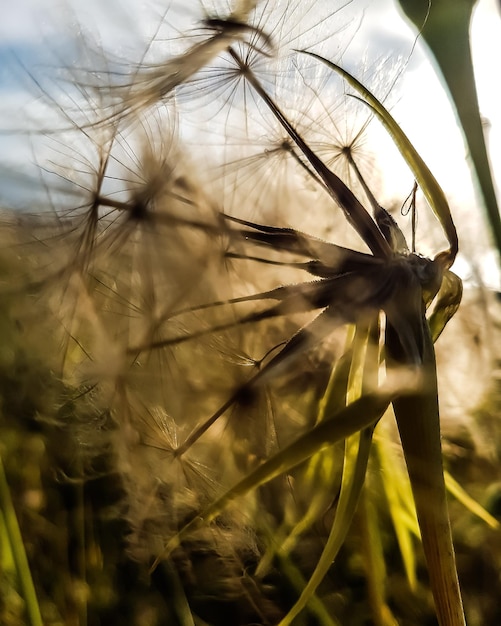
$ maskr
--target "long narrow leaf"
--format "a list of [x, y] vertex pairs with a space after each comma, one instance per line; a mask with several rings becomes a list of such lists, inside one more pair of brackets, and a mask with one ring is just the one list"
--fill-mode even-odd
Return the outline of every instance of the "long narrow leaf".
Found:
[[229, 505], [236, 499], [243, 496], [261, 485], [290, 470], [321, 450], [377, 422], [397, 395], [408, 392], [410, 381], [401, 386], [394, 383], [388, 383], [378, 391], [363, 396], [338, 413], [318, 424], [291, 444], [266, 461], [210, 505], [198, 516], [182, 528], [180, 532], [171, 540], [162, 554], [158, 556], [153, 564], [152, 569], [156, 567], [162, 558], [167, 555], [191, 532], [214, 519]]
[[32, 626], [42, 626], [43, 623], [30, 569], [22, 537], [10, 493], [1, 456], [0, 459], [0, 509], [2, 513], [7, 535], [9, 539], [11, 551], [17, 572], [19, 582], [25, 602], [27, 622]]
[[470, 29], [472, 17], [477, 0], [442, 0], [430, 3], [411, 0], [399, 0], [400, 5], [408, 17], [419, 30], [435, 59], [444, 79], [457, 112], [467, 144], [470, 157], [478, 179], [492, 233], [497, 248], [501, 253], [501, 219], [484, 134], [484, 130], [477, 95], [470, 42]]
[[[392, 402], [399, 431], [413, 493], [432, 590], [440, 626], [466, 626], [456, 567], [448, 510], [442, 458], [435, 357], [432, 340], [423, 313], [422, 322], [424, 333], [423, 360], [424, 382], [420, 390], [416, 393], [397, 398]], [[393, 328], [389, 327], [387, 331], [387, 349], [392, 360], [401, 363], [402, 353], [398, 338]]]
[[347, 442], [344, 463], [342, 485], [337, 510], [329, 536], [320, 558], [299, 599], [278, 626], [289, 626], [293, 620], [305, 607], [327, 573], [345, 540], [352, 522], [353, 518], [364, 483], [372, 440], [373, 427], [371, 426], [350, 437]]
[[[305, 514], [294, 527], [287, 537], [282, 543], [280, 553], [287, 554], [292, 550], [301, 534], [309, 528], [319, 517], [321, 513], [332, 500], [332, 494], [325, 489], [332, 485], [339, 480], [332, 470], [332, 448], [328, 448], [314, 455], [310, 460], [305, 475], [306, 484], [311, 488], [312, 496]], [[348, 332], [347, 349], [343, 356], [337, 361], [333, 369], [324, 394], [319, 403], [317, 423], [321, 423], [327, 415], [332, 415], [346, 408], [349, 379], [353, 358], [353, 332]], [[322, 490], [315, 487], [319, 484], [323, 485]]]
[[385, 436], [375, 440], [375, 448], [380, 466], [383, 474], [383, 487], [388, 504], [389, 511], [392, 521], [410, 589], [416, 589], [417, 583], [414, 538], [420, 538], [420, 533], [415, 511], [412, 506], [412, 493], [410, 484], [405, 472], [396, 470], [397, 462]]
[[[346, 440], [340, 495], [330, 533], [319, 560], [299, 599], [281, 622], [279, 626], [288, 626], [307, 605], [330, 568], [345, 540], [353, 520], [365, 481], [374, 430], [374, 425], [370, 425]], [[342, 397], [345, 402], [350, 398], [354, 400], [376, 387], [379, 365], [379, 327], [377, 313], [369, 324], [358, 324], [352, 343], [351, 376], [346, 381], [349, 385], [343, 389], [338, 389], [333, 385], [323, 399], [321, 419], [330, 414]]]
[[501, 528], [500, 522], [494, 517], [482, 506], [466, 492], [458, 482], [447, 472], [445, 472], [445, 482], [448, 492], [452, 495], [472, 513], [480, 519], [481, 519], [492, 528], [498, 530]]
[[391, 115], [377, 98], [361, 83], [347, 71], [323, 57], [312, 52], [302, 51], [304, 53], [320, 61], [339, 74], [361, 95], [363, 100], [373, 111], [383, 124], [409, 166], [436, 216], [439, 220], [449, 241], [450, 248], [447, 255], [447, 267], [451, 266], [458, 252], [458, 241], [456, 229], [452, 218], [447, 200], [443, 191], [433, 175], [412, 144]]

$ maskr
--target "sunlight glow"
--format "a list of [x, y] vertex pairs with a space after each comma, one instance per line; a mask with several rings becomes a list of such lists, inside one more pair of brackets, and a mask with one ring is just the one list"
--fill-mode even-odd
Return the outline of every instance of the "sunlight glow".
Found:
[[[419, 40], [414, 47], [415, 34], [391, 0], [356, 0], [344, 6], [339, 15], [340, 30], [334, 34], [330, 46], [339, 49], [342, 62], [355, 67], [360, 66], [360, 58], [367, 66], [384, 61], [390, 74], [397, 78], [389, 107], [446, 192], [458, 223], [461, 238], [487, 241], [482, 213], [467, 162], [466, 151], [447, 96]], [[55, 0], [19, 0], [9, 8], [0, 25], [0, 52], [5, 61], [0, 66], [0, 90], [2, 94], [2, 125], [15, 125], [14, 117], [23, 109], [37, 107], [36, 103], [29, 103], [29, 94], [22, 91], [27, 83], [20, 75], [17, 58], [30, 70], [48, 59], [43, 51], [53, 40], [58, 48], [71, 50], [80, 36], [89, 37], [91, 43], [126, 61], [138, 58], [135, 53], [155, 32], [167, 5], [154, 2], [147, 6], [128, 1], [118, 6], [90, 0], [84, 4], [76, 0], [57, 3], [58, 11], [54, 11]], [[494, 59], [501, 58], [501, 20], [496, 0], [479, 0], [472, 26], [472, 44], [481, 111], [485, 118], [494, 178], [501, 167], [501, 87], [493, 71]], [[382, 177], [379, 192], [382, 202], [392, 202], [406, 197], [412, 185], [412, 178], [399, 155], [376, 122], [370, 128], [371, 145], [376, 146]], [[4, 160], [20, 164], [30, 161], [30, 146], [11, 136], [0, 138]], [[198, 3], [188, 4], [184, 19], [195, 20], [200, 8]], [[179, 6], [173, 2], [169, 15], [171, 21], [178, 12]], [[487, 281], [497, 285], [497, 276], [495, 272]], [[315, 51], [314, 32], [309, 49]], [[158, 38], [162, 41], [163, 32], [159, 31]]]

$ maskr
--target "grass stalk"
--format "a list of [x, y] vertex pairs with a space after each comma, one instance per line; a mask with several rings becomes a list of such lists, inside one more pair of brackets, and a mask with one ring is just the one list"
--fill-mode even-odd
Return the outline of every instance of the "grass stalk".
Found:
[[27, 619], [30, 626], [43, 626], [43, 622], [37, 597], [26, 553], [22, 536], [18, 522], [4, 468], [3, 462], [0, 455], [0, 509], [2, 513], [7, 535], [21, 590], [24, 599]]

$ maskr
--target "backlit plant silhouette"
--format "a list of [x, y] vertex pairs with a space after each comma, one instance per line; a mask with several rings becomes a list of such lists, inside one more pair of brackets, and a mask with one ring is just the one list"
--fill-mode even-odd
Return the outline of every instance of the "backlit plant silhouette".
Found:
[[[92, 459], [105, 452], [111, 457], [125, 494], [124, 516], [130, 525], [129, 551], [156, 576], [161, 569], [174, 583], [173, 613], [180, 624], [193, 624], [199, 606], [186, 589], [202, 585], [198, 559], [212, 557], [202, 591], [246, 607], [230, 623], [290, 624], [306, 608], [319, 624], [337, 624], [339, 608], [319, 591], [358, 514], [369, 528], [375, 515], [369, 493], [362, 491], [370, 462], [385, 470], [387, 492], [397, 490], [403, 517], [390, 507], [409, 582], [416, 581], [410, 537], [420, 532], [439, 624], [453, 626], [465, 623], [454, 558], [442, 462], [434, 344], [460, 304], [461, 280], [450, 270], [458, 250], [457, 235], [444, 192], [388, 111], [365, 86], [322, 52], [322, 42], [303, 50], [300, 28], [313, 29], [325, 18], [308, 5], [302, 21], [296, 19], [302, 3], [239, 2], [228, 11], [212, 11], [201, 20], [194, 37], [178, 37], [168, 58], [150, 60], [151, 44], [136, 68], [126, 71], [115, 62], [89, 73], [84, 62], [70, 76], [76, 90], [64, 107], [45, 89], [49, 105], [61, 113], [59, 132], [48, 136], [59, 152], [58, 164], [51, 163], [43, 179], [52, 209], [29, 221], [36, 275], [28, 284], [58, 319], [59, 376], [76, 397], [87, 397], [101, 419], [74, 425], [76, 437], [85, 442], [82, 467], [92, 476]], [[391, 214], [378, 203], [364, 172], [355, 141], [333, 146], [334, 161], [343, 161], [350, 180], [343, 181], [316, 151], [315, 118], [329, 121], [337, 75], [342, 77], [350, 100], [382, 123], [411, 169], [417, 183], [409, 201], [414, 214], [417, 191], [422, 192], [445, 234], [449, 246], [430, 259], [417, 254]], [[340, 245], [286, 226], [290, 214], [316, 215], [317, 206], [334, 212], [336, 205], [366, 251]], [[381, 433], [394, 412], [419, 522], [418, 532], [404, 482], [390, 472], [392, 450]], [[378, 569], [368, 566], [374, 623], [390, 623], [385, 593], [377, 590]], [[287, 606], [268, 591], [278, 561], [281, 574], [297, 595]], [[218, 139], [210, 152], [190, 124], [199, 118]], [[239, 133], [250, 141], [251, 152], [241, 156], [230, 139]], [[307, 93], [310, 111], [295, 108], [297, 85]], [[315, 556], [299, 564], [302, 543], [315, 541]], [[269, 128], [263, 150], [258, 128]], [[204, 160], [213, 162], [210, 177], [201, 166]], [[253, 214], [271, 216], [267, 224], [255, 220]]]

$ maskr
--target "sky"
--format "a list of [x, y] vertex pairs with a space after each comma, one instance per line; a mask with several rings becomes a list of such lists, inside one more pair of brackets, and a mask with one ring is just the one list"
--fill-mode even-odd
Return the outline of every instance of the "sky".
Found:
[[[457, 219], [471, 236], [473, 222], [474, 237], [486, 237], [481, 232], [477, 197], [466, 161], [466, 152], [446, 94], [430, 63], [420, 42], [413, 48], [415, 36], [391, 0], [355, 0], [341, 12], [345, 26], [336, 34], [340, 47], [346, 47], [342, 57], [348, 65], [355, 59], [395, 58], [393, 72], [398, 72], [398, 63], [403, 68], [398, 83], [398, 97], [392, 104], [392, 111], [445, 190]], [[88, 35], [118, 58], [134, 58], [134, 51], [153, 33], [165, 9], [160, 1], [121, 0], [118, 4], [96, 0], [16, 0], [3, 10], [0, 25], [0, 127], [18, 124], [16, 116], [22, 105], [34, 111], [38, 105], [14, 58], [20, 58], [29, 72], [45, 59], [54, 64], [56, 60], [47, 56], [48, 49], [70, 50], [81, 34]], [[495, 79], [494, 59], [501, 58], [501, 19], [496, 0], [479, 0], [472, 25], [472, 44], [481, 114], [488, 122], [488, 139], [493, 172], [501, 172], [501, 83]], [[382, 195], [405, 195], [408, 190], [408, 174], [394, 151], [389, 150], [385, 157]], [[30, 158], [31, 145], [17, 136], [0, 136], [2, 158], [21, 164]], [[488, 282], [500, 284], [492, 262], [486, 253], [484, 273]], [[199, 14], [199, 0], [194, 0], [192, 12], [184, 12], [184, 19], [195, 19]], [[179, 6], [190, 3], [174, 2], [174, 8], [169, 14], [172, 21]]]

